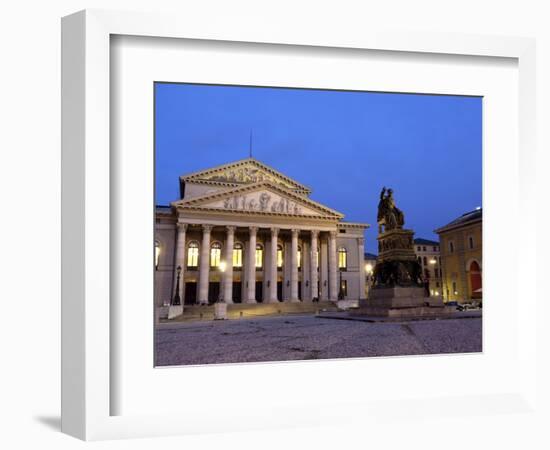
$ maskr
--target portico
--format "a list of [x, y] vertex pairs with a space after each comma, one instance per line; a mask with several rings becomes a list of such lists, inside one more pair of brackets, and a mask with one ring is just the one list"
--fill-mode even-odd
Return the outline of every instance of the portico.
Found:
[[181, 268], [180, 297], [185, 305], [212, 303], [221, 300], [226, 302], [247, 304], [328, 300], [337, 301], [341, 291], [347, 299], [360, 299], [363, 268], [361, 251], [366, 224], [345, 223], [342, 214], [310, 199], [308, 188], [254, 159], [250, 158], [179, 178], [182, 196], [168, 207], [157, 207], [156, 223], [156, 301], [159, 306], [170, 302], [175, 295], [177, 266]]

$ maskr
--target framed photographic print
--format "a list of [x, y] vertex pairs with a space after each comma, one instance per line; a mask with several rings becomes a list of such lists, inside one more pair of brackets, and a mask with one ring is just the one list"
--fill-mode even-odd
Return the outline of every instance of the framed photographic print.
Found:
[[[87, 11], [63, 18], [63, 431], [86, 440], [239, 430], [372, 420], [419, 414], [429, 401], [440, 417], [476, 411], [491, 415], [506, 406], [521, 414], [534, 398], [535, 356], [528, 350], [535, 340], [534, 321], [525, 308], [517, 309], [519, 285], [524, 305], [537, 299], [520, 259], [534, 248], [534, 238], [526, 237], [520, 248], [509, 243], [506, 227], [517, 228], [534, 213], [523, 193], [531, 188], [527, 169], [533, 157], [531, 125], [534, 114], [534, 43], [528, 39], [383, 32], [309, 34], [298, 30], [277, 31], [254, 23], [249, 29], [209, 28], [186, 18], [152, 14]], [[497, 281], [504, 269], [517, 274], [504, 284]], [[515, 257], [501, 258], [504, 242]]]

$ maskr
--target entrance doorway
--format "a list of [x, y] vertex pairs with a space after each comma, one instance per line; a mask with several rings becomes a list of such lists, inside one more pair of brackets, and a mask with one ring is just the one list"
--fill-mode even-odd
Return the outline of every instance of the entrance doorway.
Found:
[[263, 283], [260, 281], [256, 281], [255, 290], [256, 301], [259, 302], [263, 302]]
[[278, 281], [277, 284], [277, 299], [280, 301], [282, 301], [283, 289], [283, 283], [282, 281]]
[[240, 281], [236, 281], [234, 282], [233, 283], [233, 290], [232, 294], [234, 303], [241, 303], [242, 297], [242, 284]]
[[185, 285], [185, 293], [184, 304], [187, 305], [191, 305], [196, 304], [197, 296], [197, 283], [195, 282], [186, 282]]
[[220, 292], [220, 282], [210, 282], [209, 285], [208, 300], [209, 304], [211, 304], [217, 302], [219, 298]]
[[470, 275], [471, 297], [473, 299], [478, 299], [482, 298], [482, 283], [481, 270], [478, 263], [474, 260], [470, 265], [469, 269]]

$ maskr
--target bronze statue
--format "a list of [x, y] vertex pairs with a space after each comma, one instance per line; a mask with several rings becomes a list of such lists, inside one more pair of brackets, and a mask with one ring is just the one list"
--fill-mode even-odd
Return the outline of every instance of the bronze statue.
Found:
[[379, 233], [389, 231], [397, 228], [400, 229], [404, 226], [404, 215], [402, 211], [395, 206], [395, 201], [393, 197], [393, 190], [383, 187], [383, 188], [380, 194], [380, 199], [378, 207], [378, 217], [377, 215], [378, 229]]

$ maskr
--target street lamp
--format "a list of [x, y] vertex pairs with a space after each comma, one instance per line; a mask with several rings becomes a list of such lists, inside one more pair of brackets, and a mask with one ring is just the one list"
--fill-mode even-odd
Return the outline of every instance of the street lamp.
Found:
[[369, 291], [370, 293], [371, 283], [372, 279], [373, 267], [371, 263], [367, 263], [366, 265], [365, 263], [365, 270], [367, 278], [367, 290], [366, 295], [368, 296]]
[[176, 270], [177, 274], [177, 279], [175, 293], [174, 298], [173, 296], [172, 306], [177, 306], [181, 305], [181, 300], [179, 292], [180, 288], [180, 278], [182, 269], [179, 265]]
[[340, 273], [340, 287], [338, 297], [339, 300], [344, 300], [344, 294], [342, 280], [342, 275], [343, 269], [341, 266], [339, 271]]
[[219, 302], [223, 302], [223, 297], [224, 285], [225, 281], [224, 278], [225, 278], [223, 274], [225, 273], [226, 269], [227, 266], [225, 261], [221, 261], [219, 264], [219, 269], [222, 273], [222, 279], [220, 285], [221, 288], [219, 293], [218, 300]]

